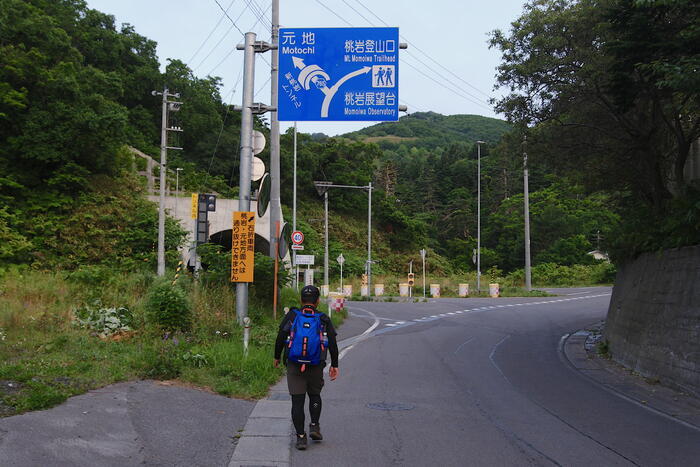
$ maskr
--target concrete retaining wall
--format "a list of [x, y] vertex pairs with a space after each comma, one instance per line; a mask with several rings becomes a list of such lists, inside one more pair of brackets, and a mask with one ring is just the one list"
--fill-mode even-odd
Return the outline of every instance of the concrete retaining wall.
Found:
[[700, 396], [700, 245], [653, 254], [644, 254], [637, 259], [619, 268], [612, 295], [605, 328], [605, 337], [609, 343], [609, 349], [613, 359], [647, 377], [654, 378]]

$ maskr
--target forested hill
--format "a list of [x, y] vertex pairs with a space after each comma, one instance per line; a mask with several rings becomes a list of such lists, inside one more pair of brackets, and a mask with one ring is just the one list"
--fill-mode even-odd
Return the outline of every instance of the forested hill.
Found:
[[509, 124], [502, 120], [476, 115], [453, 115], [447, 116], [433, 112], [418, 112], [403, 117], [397, 122], [388, 122], [377, 124], [349, 134], [344, 136], [360, 141], [377, 143], [380, 147], [388, 149], [403, 145], [421, 148], [432, 149], [443, 147], [452, 142], [473, 142], [479, 140], [494, 144], [498, 142], [511, 128]]

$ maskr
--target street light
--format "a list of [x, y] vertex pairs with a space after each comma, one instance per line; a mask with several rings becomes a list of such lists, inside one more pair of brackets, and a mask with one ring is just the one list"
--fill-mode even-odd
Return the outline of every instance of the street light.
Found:
[[486, 144], [486, 141], [477, 141], [478, 155], [478, 188], [477, 211], [477, 292], [480, 293], [480, 278], [481, 274], [480, 263], [480, 247], [481, 243], [480, 239], [481, 221], [481, 191], [480, 187], [481, 179], [480, 181], [481, 167], [480, 159], [481, 155], [481, 144]]
[[371, 258], [371, 228], [372, 212], [371, 208], [372, 202], [372, 191], [373, 187], [371, 182], [366, 186], [335, 185], [331, 182], [327, 181], [313, 181], [319, 195], [324, 196], [325, 214], [325, 243], [324, 266], [324, 284], [329, 291], [328, 268], [328, 190], [331, 188], [343, 188], [368, 190], [368, 254], [366, 264], [366, 270], [368, 279], [367, 283], [368, 291], [368, 297], [371, 297], [371, 265], [373, 262]]

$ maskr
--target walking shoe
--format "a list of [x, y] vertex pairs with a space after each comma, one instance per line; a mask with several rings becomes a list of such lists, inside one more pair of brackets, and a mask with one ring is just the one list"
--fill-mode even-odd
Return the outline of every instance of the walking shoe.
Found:
[[308, 441], [305, 433], [300, 435], [298, 433], [296, 436], [296, 445], [295, 445], [298, 450], [305, 450], [307, 446]]
[[320, 424], [318, 423], [311, 423], [309, 426], [309, 435], [312, 440], [319, 441], [323, 439], [323, 437], [320, 431]]

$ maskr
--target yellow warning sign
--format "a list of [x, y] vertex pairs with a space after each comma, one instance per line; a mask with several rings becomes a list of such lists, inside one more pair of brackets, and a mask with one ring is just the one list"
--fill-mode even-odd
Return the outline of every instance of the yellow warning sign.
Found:
[[191, 218], [193, 219], [197, 219], [198, 211], [198, 194], [196, 193], [192, 193], [191, 198]]
[[254, 212], [247, 212], [235, 211], [233, 215], [232, 242], [231, 273], [231, 282], [253, 282], [254, 270], [254, 252], [255, 230], [255, 216]]

